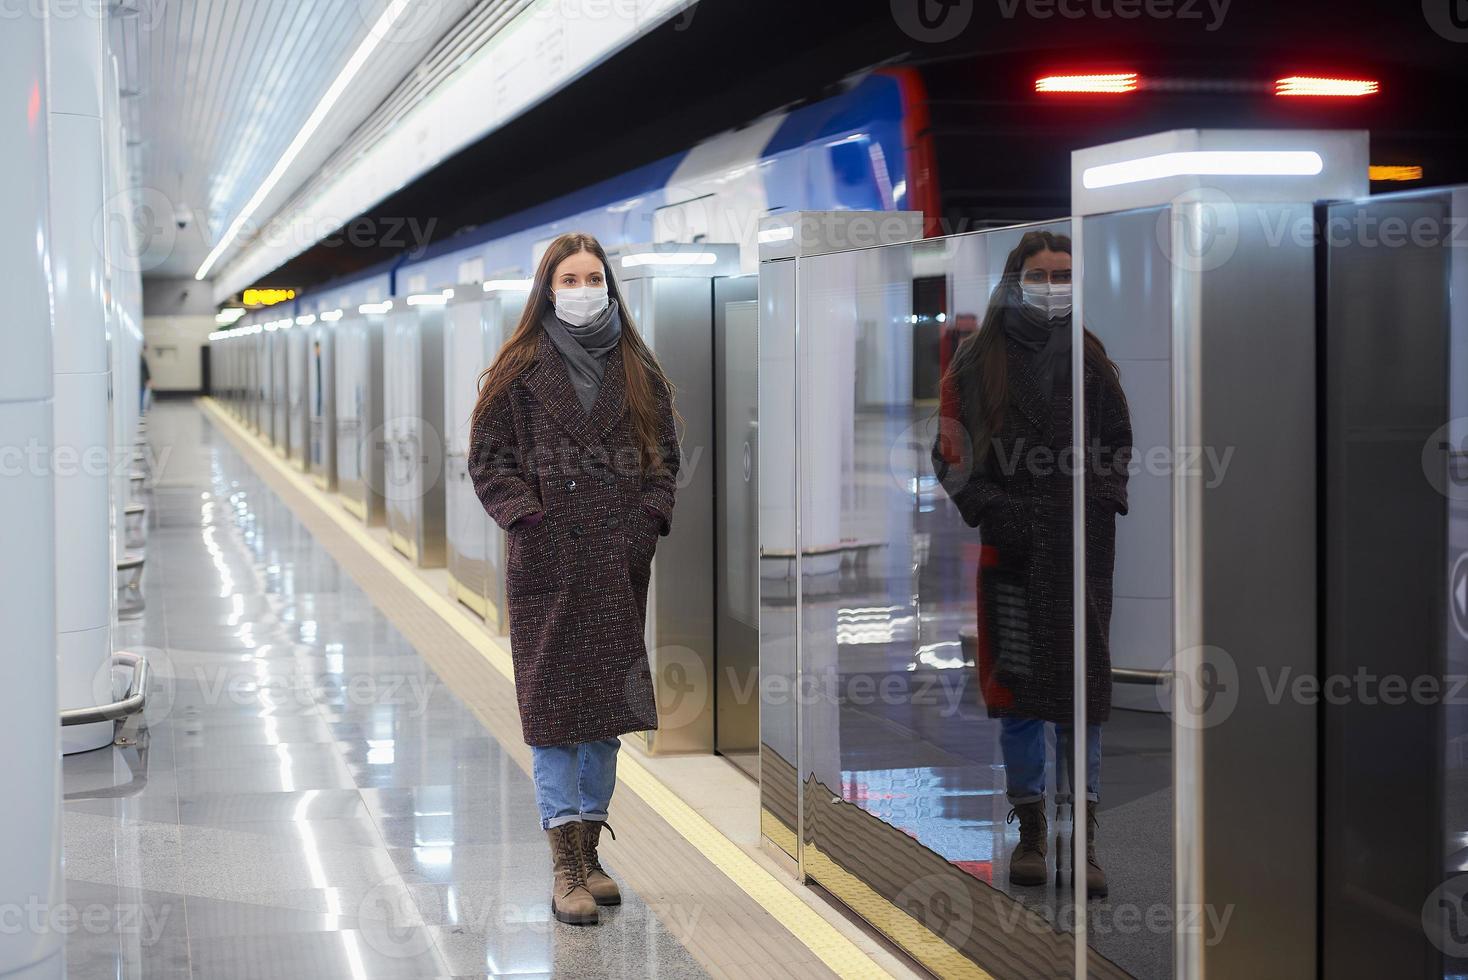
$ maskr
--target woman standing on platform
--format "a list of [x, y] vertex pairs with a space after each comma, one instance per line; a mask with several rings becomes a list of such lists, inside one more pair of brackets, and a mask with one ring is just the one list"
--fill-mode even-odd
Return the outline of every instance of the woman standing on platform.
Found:
[[[1069, 801], [1067, 776], [1072, 749], [1074, 644], [1072, 475], [1074, 470], [1072, 411], [1071, 243], [1067, 236], [1037, 230], [1026, 233], [1008, 257], [979, 330], [960, 343], [941, 385], [940, 433], [931, 453], [936, 476], [968, 525], [981, 528], [978, 615], [980, 689], [991, 717], [998, 717], [1011, 820], [1020, 820], [1020, 840], [1011, 857], [1008, 880], [1018, 885], [1041, 885], [1048, 879], [1045, 727], [1049, 721], [1056, 730], [1057, 806]], [[1109, 641], [1116, 517], [1128, 513], [1127, 484], [1133, 433], [1118, 370], [1095, 335], [1083, 332], [1085, 467], [1086, 598], [1087, 891], [1093, 898], [1107, 895], [1109, 885], [1095, 853], [1102, 730], [1112, 704]]]
[[483, 507], [508, 536], [506, 590], [517, 697], [524, 739], [532, 748], [534, 781], [542, 826], [548, 834], [554, 862], [553, 913], [558, 920], [581, 925], [598, 922], [597, 905], [619, 905], [620, 892], [598, 863], [598, 844], [614, 786], [619, 735], [658, 727], [644, 634], [647, 591], [657, 537], [669, 534], [680, 455], [675, 426], [674, 389], [630, 319], [601, 244], [588, 234], [568, 233], [555, 239], [544, 252], [518, 327], [481, 378], [471, 431], [470, 474]]

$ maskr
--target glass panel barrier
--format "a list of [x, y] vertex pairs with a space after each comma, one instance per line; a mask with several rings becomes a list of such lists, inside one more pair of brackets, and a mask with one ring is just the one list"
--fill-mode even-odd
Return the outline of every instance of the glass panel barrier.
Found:
[[[1070, 839], [1069, 813], [1057, 823], [1055, 737], [1071, 728], [1073, 681], [1071, 471], [1064, 458], [1071, 441], [1068, 292], [1070, 281], [1069, 222], [1057, 222], [801, 258], [795, 373], [800, 568], [798, 705], [803, 808], [797, 829], [803, 873], [852, 906], [939, 975], [973, 974], [976, 966], [997, 976], [1071, 975], [1075, 959], [1075, 910], [1068, 873], [1057, 882], [1056, 849]], [[1153, 951], [1133, 952], [1135, 935], [1093, 945], [1087, 961], [1090, 976], [1148, 975], [1154, 958], [1166, 976], [1168, 934], [1162, 932]], [[1162, 806], [1164, 838], [1138, 836], [1120, 854], [1165, 849], [1166, 792], [1147, 801]], [[771, 454], [762, 458], [761, 539], [778, 501], [769, 498]], [[760, 620], [765, 664], [776, 621], [765, 599]], [[761, 419], [773, 419], [765, 386], [789, 384], [765, 371], [761, 377]], [[1128, 735], [1115, 743], [1141, 756], [1151, 748]], [[1132, 803], [1143, 795], [1119, 787], [1118, 800]], [[762, 308], [761, 341], [773, 329]], [[778, 621], [786, 644], [794, 623]], [[777, 433], [765, 426], [762, 453]]]
[[1083, 261], [1079, 270], [1084, 337], [1085, 502], [1086, 716], [1090, 787], [1078, 816], [1088, 825], [1086, 936], [1091, 948], [1136, 977], [1170, 977], [1173, 973], [1172, 751], [1171, 686], [1165, 683], [1173, 655], [1172, 502], [1172, 278], [1167, 252], [1169, 209], [1155, 207], [1082, 218]]

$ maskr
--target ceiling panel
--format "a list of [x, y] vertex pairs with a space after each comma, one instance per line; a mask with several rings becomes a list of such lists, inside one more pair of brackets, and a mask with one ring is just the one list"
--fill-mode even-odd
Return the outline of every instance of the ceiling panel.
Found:
[[[144, 207], [137, 216], [145, 248], [141, 259], [146, 276], [191, 277], [216, 240], [273, 169], [324, 94], [385, 9], [390, 0], [135, 0], [113, 22], [113, 43], [124, 93], [124, 122], [129, 132], [131, 167]], [[257, 213], [271, 216], [414, 69], [443, 34], [478, 0], [412, 0], [413, 6], [379, 43], [369, 63]]]

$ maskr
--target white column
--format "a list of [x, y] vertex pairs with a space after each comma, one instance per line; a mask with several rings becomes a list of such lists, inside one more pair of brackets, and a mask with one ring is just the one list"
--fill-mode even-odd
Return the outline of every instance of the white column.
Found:
[[[53, 481], [47, 453], [52, 445], [52, 328], [48, 262], [47, 124], [44, 20], [24, 15], [6, 20], [0, 32], [0, 135], [6, 150], [0, 157], [0, 194], [6, 219], [0, 222], [0, 267], [5, 269], [10, 289], [5, 355], [0, 361], [0, 537], [5, 543], [5, 560], [0, 563], [0, 621], [5, 624], [7, 651], [0, 659], [0, 711], [10, 735], [4, 770], [14, 803], [0, 808], [0, 902], [6, 909], [51, 908], [61, 901], [60, 758], [57, 707]], [[0, 976], [8, 980], [63, 977], [63, 936], [55, 929], [31, 928], [27, 919], [25, 928], [0, 930]]]
[[[51, 94], [50, 109], [52, 269], [55, 325], [54, 398], [56, 451], [55, 502], [58, 525], [67, 529], [56, 541], [57, 624], [60, 665], [60, 709], [87, 707], [112, 701], [110, 620], [115, 572], [111, 542], [109, 480], [111, 465], [108, 400], [109, 376], [103, 246], [96, 223], [104, 212], [105, 155], [102, 120], [107, 20], [90, 9], [69, 17], [49, 18]], [[63, 753], [94, 750], [112, 743], [113, 722], [100, 722], [62, 729]]]

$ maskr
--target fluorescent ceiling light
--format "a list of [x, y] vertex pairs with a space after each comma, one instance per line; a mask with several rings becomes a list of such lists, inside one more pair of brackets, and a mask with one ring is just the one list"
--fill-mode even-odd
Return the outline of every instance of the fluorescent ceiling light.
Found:
[[497, 279], [485, 281], [482, 285], [483, 291], [487, 293], [492, 291], [503, 290], [528, 291], [534, 283], [532, 279]]
[[630, 254], [621, 258], [622, 268], [629, 268], [647, 265], [711, 265], [718, 257], [712, 252], [650, 252]]
[[344, 312], [340, 309], [327, 311], [320, 314], [320, 319], [324, 322], [336, 322], [342, 319]]
[[358, 312], [363, 315], [384, 314], [388, 312], [394, 307], [391, 299], [380, 303], [373, 303], [363, 304], [358, 307]]
[[759, 244], [770, 244], [794, 239], [795, 230], [793, 225], [765, 229], [758, 232], [757, 239]]
[[203, 280], [214, 265], [233, 242], [238, 233], [260, 207], [310, 140], [398, 19], [409, 7], [411, 0], [390, 0], [386, 8], [323, 96], [294, 139], [195, 273], [195, 280]]
[[295, 318], [295, 324], [301, 326], [308, 326], [312, 325], [316, 322], [317, 318], [315, 315], [307, 314]]
[[216, 323], [225, 326], [233, 325], [237, 321], [245, 315], [246, 311], [242, 308], [227, 308], [216, 313]]
[[1086, 168], [1082, 176], [1083, 187], [1093, 189], [1180, 176], [1307, 176], [1319, 174], [1323, 168], [1322, 158], [1315, 151], [1179, 151]]
[[426, 306], [443, 306], [452, 296], [452, 290], [446, 290], [442, 293], [417, 294], [408, 296], [406, 300], [407, 305], [411, 307]]

